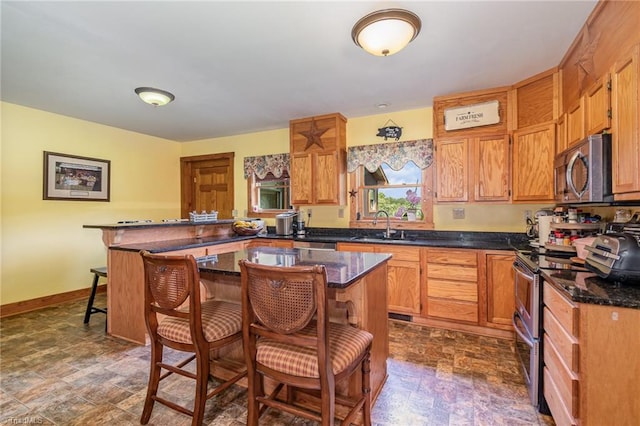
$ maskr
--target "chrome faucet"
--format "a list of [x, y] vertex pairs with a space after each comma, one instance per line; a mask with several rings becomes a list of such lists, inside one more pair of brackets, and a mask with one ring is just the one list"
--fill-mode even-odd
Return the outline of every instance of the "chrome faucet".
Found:
[[377, 221], [378, 217], [380, 214], [384, 214], [386, 217], [386, 230], [384, 236], [384, 238], [391, 238], [391, 234], [396, 231], [392, 231], [390, 227], [390, 219], [389, 215], [386, 211], [382, 210], [380, 210], [374, 215], [373, 226], [377, 225]]

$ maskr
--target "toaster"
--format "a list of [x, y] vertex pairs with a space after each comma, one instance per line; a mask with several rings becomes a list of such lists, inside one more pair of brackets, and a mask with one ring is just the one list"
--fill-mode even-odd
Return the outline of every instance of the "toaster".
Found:
[[622, 282], [631, 282], [640, 284], [640, 235], [624, 232], [601, 235], [597, 237], [590, 246], [584, 247], [588, 251], [585, 261], [585, 267], [602, 278]]

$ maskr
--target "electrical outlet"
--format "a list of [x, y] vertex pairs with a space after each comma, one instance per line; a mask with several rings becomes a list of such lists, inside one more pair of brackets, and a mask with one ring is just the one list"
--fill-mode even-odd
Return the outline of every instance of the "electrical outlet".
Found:
[[238, 216], [238, 212], [237, 209], [233, 209], [232, 212], [232, 217], [234, 217], [234, 218]]
[[338, 209], [338, 218], [344, 218], [345, 209], [341, 207], [341, 208]]
[[524, 213], [524, 218], [525, 220], [533, 218], [532, 217], [532, 211], [530, 210], [525, 210]]
[[463, 208], [454, 208], [453, 211], [453, 219], [464, 219], [465, 217], [465, 209]]

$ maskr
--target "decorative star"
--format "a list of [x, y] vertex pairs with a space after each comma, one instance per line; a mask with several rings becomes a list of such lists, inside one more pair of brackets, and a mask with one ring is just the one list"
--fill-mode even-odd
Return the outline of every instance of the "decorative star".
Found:
[[349, 194], [351, 198], [355, 198], [357, 195], [358, 191], [356, 189], [352, 189], [354, 190], [349, 191]]
[[587, 77], [595, 78], [594, 73], [595, 75], [593, 55], [598, 44], [601, 34], [599, 33], [592, 37], [588, 26], [586, 26], [583, 36], [581, 50], [575, 64], [577, 68], [580, 89], [584, 89], [587, 82]]
[[305, 147], [305, 151], [313, 145], [317, 145], [321, 148], [325, 148], [324, 147], [321, 140], [322, 135], [330, 129], [328, 128], [317, 128], [316, 124], [314, 119], [312, 119], [310, 128], [306, 131], [302, 131], [298, 132], [300, 134], [306, 137], [307, 143]]

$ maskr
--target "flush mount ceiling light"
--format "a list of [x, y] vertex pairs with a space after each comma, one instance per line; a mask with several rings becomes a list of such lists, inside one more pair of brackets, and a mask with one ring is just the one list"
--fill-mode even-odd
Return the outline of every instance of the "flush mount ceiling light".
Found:
[[140, 87], [135, 89], [135, 93], [145, 102], [152, 105], [157, 106], [162, 106], [167, 104], [175, 99], [175, 96], [171, 93], [163, 90], [147, 87]]
[[352, 38], [355, 43], [366, 51], [377, 56], [387, 56], [396, 53], [405, 47], [419, 34], [421, 27], [421, 20], [417, 15], [409, 11], [401, 9], [387, 9], [374, 12], [367, 15], [360, 19], [354, 26], [352, 30]]

